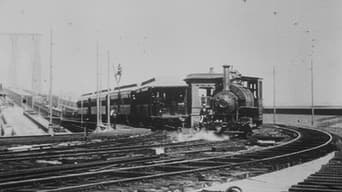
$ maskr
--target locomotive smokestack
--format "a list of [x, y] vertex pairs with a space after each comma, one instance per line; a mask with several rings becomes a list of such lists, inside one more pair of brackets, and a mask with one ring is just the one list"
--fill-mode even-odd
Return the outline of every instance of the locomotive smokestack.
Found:
[[223, 90], [225, 91], [229, 91], [230, 89], [230, 78], [231, 80], [230, 67], [232, 66], [228, 65], [223, 65], [223, 75], [224, 73], [223, 82]]

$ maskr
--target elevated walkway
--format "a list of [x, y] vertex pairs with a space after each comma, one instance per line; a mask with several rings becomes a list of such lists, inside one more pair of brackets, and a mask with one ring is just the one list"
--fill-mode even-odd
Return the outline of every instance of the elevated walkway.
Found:
[[23, 113], [24, 111], [21, 107], [14, 105], [10, 106], [4, 106], [1, 113], [2, 115], [2, 136], [18, 136], [39, 135], [47, 135], [47, 133], [43, 130], [37, 126], [37, 124], [32, 121], [26, 117], [25, 117]]
[[[7, 98], [8, 99], [1, 98], [0, 105], [0, 136], [23, 136], [44, 135], [48, 135], [49, 121], [44, 118], [34, 111], [26, 110], [19, 106], [15, 104], [11, 100]], [[70, 131], [58, 127], [54, 127], [55, 135], [64, 134], [70, 134]]]

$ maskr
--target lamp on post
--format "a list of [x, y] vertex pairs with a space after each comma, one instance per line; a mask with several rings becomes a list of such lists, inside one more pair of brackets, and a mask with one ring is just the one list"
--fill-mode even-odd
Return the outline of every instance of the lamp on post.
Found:
[[118, 107], [117, 111], [113, 113], [114, 119], [115, 119], [113, 123], [114, 129], [116, 129], [116, 119], [118, 114], [116, 113], [120, 113], [121, 96], [120, 93], [120, 82], [122, 74], [122, 69], [121, 64], [119, 64], [118, 63], [117, 70], [113, 64], [114, 71], [114, 73], [115, 71], [114, 76], [118, 89]]
[[[314, 63], [313, 59], [314, 55], [315, 42], [318, 40], [313, 37], [313, 35], [312, 30], [304, 26], [301, 27], [303, 27], [300, 31], [305, 33], [305, 35], [308, 35], [311, 44], [311, 53], [309, 54], [310, 58], [310, 73], [311, 79], [310, 77], [311, 83], [311, 96], [311, 126], [314, 126], [315, 124], [315, 115], [314, 98]], [[297, 27], [299, 27], [300, 26], [298, 22], [295, 22], [293, 25]]]

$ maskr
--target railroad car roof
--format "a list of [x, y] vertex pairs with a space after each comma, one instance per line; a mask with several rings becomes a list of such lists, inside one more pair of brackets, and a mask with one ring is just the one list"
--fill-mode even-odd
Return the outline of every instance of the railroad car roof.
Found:
[[[145, 88], [150, 87], [187, 87], [187, 85], [183, 80], [174, 78], [175, 77], [168, 77], [162, 76], [164, 77], [154, 77], [142, 82], [143, 83], [137, 84], [132, 84], [120, 86], [120, 93], [123, 95], [131, 91]], [[96, 92], [97, 91], [93, 92], [82, 94], [79, 100], [84, 100], [90, 98], [96, 98], [97, 96]], [[116, 95], [119, 91], [119, 87], [115, 87], [114, 89], [110, 89], [109, 92], [112, 95]], [[100, 95], [100, 98], [103, 98], [106, 94], [107, 96], [108, 91], [107, 89], [104, 89], [99, 91]]]
[[[119, 87], [116, 87], [109, 89], [109, 93], [112, 94], [118, 93], [120, 89], [121, 94], [122, 93], [133, 90], [137, 88], [137, 84], [130, 84], [128, 85], [123, 85]], [[81, 95], [81, 99], [92, 97], [96, 97], [97, 93], [96, 91], [94, 92], [86, 93]], [[104, 89], [99, 91], [100, 95], [100, 97], [106, 95], [107, 95], [108, 91], [108, 89]]]
[[186, 87], [187, 85], [183, 80], [172, 77], [154, 77], [152, 78], [142, 82], [140, 85], [141, 85], [141, 88], [148, 87]]
[[[89, 98], [93, 99], [98, 97], [97, 96], [96, 92], [94, 92], [90, 94], [84, 94], [81, 96], [79, 100], [87, 100]], [[129, 91], [136, 90], [131, 88], [129, 89], [120, 90], [120, 95], [123, 97], [129, 93], [131, 92]], [[118, 95], [119, 90], [110, 90], [109, 92], [111, 96], [111, 97], [117, 95]], [[104, 91], [100, 92], [100, 99], [102, 99], [106, 96], [108, 92]]]
[[[200, 79], [216, 79], [223, 78], [223, 73], [195, 73], [187, 75], [185, 79], [184, 79], [185, 81], [189, 80]], [[239, 78], [239, 79], [244, 80], [257, 80], [262, 78], [256, 77], [246, 76], [242, 76], [240, 77]]]

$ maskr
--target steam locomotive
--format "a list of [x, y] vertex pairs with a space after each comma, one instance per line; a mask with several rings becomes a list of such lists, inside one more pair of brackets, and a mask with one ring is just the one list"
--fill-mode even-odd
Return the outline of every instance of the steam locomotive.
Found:
[[[201, 102], [202, 106], [200, 113], [202, 117], [200, 120], [201, 124], [207, 129], [212, 129], [219, 133], [226, 132], [242, 134], [246, 135], [251, 133], [252, 128], [256, 128], [262, 124], [262, 82], [260, 78], [242, 76], [235, 71], [230, 70], [231, 66], [225, 65], [223, 68], [223, 79], [221, 74], [193, 74], [188, 76], [185, 80], [191, 85], [193, 94], [197, 92], [197, 89], [204, 89], [206, 94], [204, 97], [204, 101]], [[192, 106], [192, 114], [196, 114], [196, 107]], [[196, 97], [191, 99], [196, 100]], [[196, 103], [193, 100], [192, 103]]]
[[[242, 76], [231, 70], [231, 66], [224, 65], [223, 68], [223, 73], [197, 73], [187, 75], [183, 82], [166, 82], [156, 78], [151, 79], [141, 83], [118, 87], [112, 90], [105, 90], [98, 92], [84, 94], [77, 103], [79, 110], [79, 115], [82, 119], [83, 125], [73, 126], [80, 128], [85, 126], [90, 130], [95, 129], [96, 125], [97, 103], [97, 97], [99, 97], [100, 103], [100, 120], [105, 123], [109, 112], [111, 122], [129, 124], [134, 126], [149, 127], [152, 129], [176, 129], [180, 127], [198, 127], [215, 130], [220, 133], [225, 132], [233, 132], [247, 134], [254, 128], [259, 127], [262, 123], [262, 78]], [[109, 96], [110, 100], [110, 109], [108, 110], [107, 100]]]

